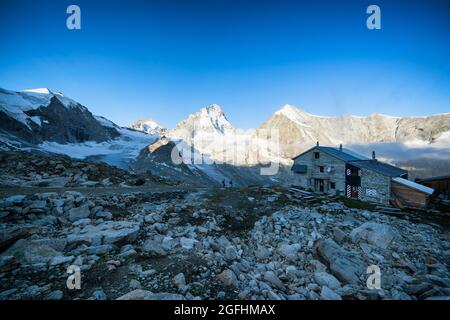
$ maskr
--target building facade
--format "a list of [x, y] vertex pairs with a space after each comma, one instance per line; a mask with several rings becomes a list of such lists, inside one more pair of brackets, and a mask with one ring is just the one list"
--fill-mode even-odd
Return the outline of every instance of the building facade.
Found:
[[375, 157], [374, 152], [372, 158], [368, 158], [358, 154], [341, 146], [339, 148], [325, 147], [317, 145], [294, 158], [294, 162], [292, 170], [296, 176], [296, 184], [310, 191], [335, 195], [340, 195], [361, 200], [375, 202], [384, 204], [389, 203], [392, 196], [391, 185], [391, 179], [395, 177], [407, 178], [408, 172], [400, 168], [378, 161]]

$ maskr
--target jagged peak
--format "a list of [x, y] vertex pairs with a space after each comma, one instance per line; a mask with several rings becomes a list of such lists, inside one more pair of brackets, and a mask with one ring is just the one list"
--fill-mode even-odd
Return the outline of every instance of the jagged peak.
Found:
[[34, 93], [45, 94], [53, 94], [53, 92], [48, 88], [35, 88], [33, 89], [27, 89], [22, 91], [25, 92]]
[[289, 114], [293, 113], [300, 114], [298, 113], [306, 114], [310, 114], [308, 113], [302, 109], [290, 104], [285, 104], [284, 106], [274, 113], [278, 114], [282, 114], [289, 115]]
[[295, 106], [289, 104], [285, 104], [282, 108], [275, 112], [275, 115], [279, 115], [284, 116], [292, 120], [298, 121], [302, 119], [306, 116], [310, 116], [312, 115], [303, 110]]
[[215, 131], [219, 133], [224, 134], [229, 131], [233, 131], [235, 129], [228, 120], [223, 111], [221, 107], [217, 104], [212, 104], [202, 108], [198, 111], [189, 115], [188, 118], [180, 122], [172, 132], [173, 133], [179, 130], [184, 130], [187, 128], [195, 128], [195, 131], [199, 132], [203, 130], [207, 132]]
[[279, 111], [288, 110], [298, 110], [300, 109], [295, 106], [290, 104], [284, 104], [280, 109]]
[[35, 89], [30, 89], [22, 90], [21, 92], [30, 94], [49, 95], [56, 96], [64, 98], [66, 98], [63, 93], [58, 91], [54, 91], [48, 88], [33, 88]]
[[136, 121], [133, 125], [140, 125], [147, 124], [154, 125], [160, 127], [162, 127], [159, 123], [152, 118], [148, 117], [142, 119], [140, 119]]
[[202, 108], [197, 112], [190, 115], [189, 118], [204, 119], [204, 121], [211, 121], [215, 123], [219, 122], [224, 124], [229, 122], [221, 106], [217, 104], [212, 104], [208, 106], [203, 108]]
[[220, 105], [216, 104], [212, 104], [210, 105], [205, 107], [201, 109], [200, 108], [200, 113], [215, 114], [224, 114], [223, 110]]
[[160, 124], [151, 118], [148, 117], [143, 119], [138, 120], [130, 126], [130, 128], [150, 134], [161, 133], [165, 131], [166, 129]]

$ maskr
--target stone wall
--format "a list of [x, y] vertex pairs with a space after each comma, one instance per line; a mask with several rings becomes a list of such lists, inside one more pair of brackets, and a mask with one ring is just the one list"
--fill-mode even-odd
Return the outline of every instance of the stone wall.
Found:
[[362, 189], [362, 200], [375, 202], [385, 204], [389, 203], [391, 196], [391, 178], [372, 171], [366, 169], [362, 169], [361, 183]]
[[[315, 148], [295, 159], [294, 164], [305, 165], [307, 166], [307, 173], [303, 174], [293, 173], [297, 178], [295, 183], [307, 189], [311, 188], [315, 192], [320, 190], [314, 190], [314, 179], [324, 179], [325, 192], [335, 194], [338, 190], [342, 196], [345, 194], [345, 162], [324, 152], [320, 152], [320, 158], [316, 160], [314, 154], [317, 150]], [[331, 182], [335, 182], [335, 190], [330, 189]], [[321, 173], [319, 167], [324, 165], [325, 169], [325, 172]], [[331, 172], [326, 172], [326, 167], [330, 167], [332, 168]]]

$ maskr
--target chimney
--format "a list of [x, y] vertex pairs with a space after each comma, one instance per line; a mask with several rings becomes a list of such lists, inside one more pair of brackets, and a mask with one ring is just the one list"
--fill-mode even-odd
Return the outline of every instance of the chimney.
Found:
[[319, 147], [319, 141], [317, 141], [316, 146]]
[[340, 144], [339, 149], [342, 153], [342, 148], [343, 148], [342, 144]]
[[375, 160], [376, 160], [376, 156], [375, 151], [372, 151], [372, 159]]

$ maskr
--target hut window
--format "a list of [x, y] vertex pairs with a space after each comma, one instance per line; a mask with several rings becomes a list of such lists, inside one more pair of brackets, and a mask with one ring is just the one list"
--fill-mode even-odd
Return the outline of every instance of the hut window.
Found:
[[315, 152], [314, 155], [315, 159], [320, 159], [320, 153], [319, 152]]
[[319, 166], [319, 169], [321, 173], [324, 173], [324, 166]]
[[330, 182], [330, 189], [335, 189], [335, 182]]

